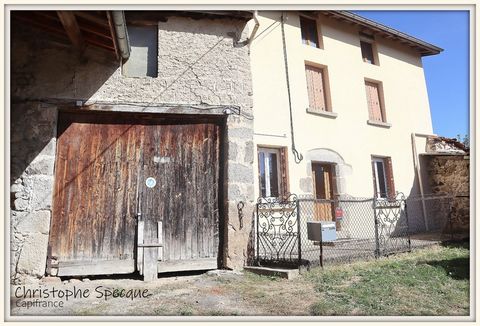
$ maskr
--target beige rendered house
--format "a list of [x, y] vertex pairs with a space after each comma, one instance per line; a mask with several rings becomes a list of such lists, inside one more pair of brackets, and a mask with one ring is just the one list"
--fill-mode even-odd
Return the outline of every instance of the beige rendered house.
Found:
[[425, 150], [425, 135], [432, 134], [432, 124], [422, 61], [423, 56], [439, 54], [442, 49], [349, 12], [339, 11], [316, 11], [300, 12], [260, 11], [258, 15], [258, 30], [251, 46], [251, 59], [254, 109], [254, 141], [257, 151], [255, 165], [258, 169], [258, 176], [255, 180], [255, 197], [267, 197], [287, 193], [313, 196], [317, 199], [332, 199], [340, 196], [373, 197], [381, 198], [394, 196], [397, 191], [407, 195], [418, 194], [419, 190], [412, 147], [419, 153]]

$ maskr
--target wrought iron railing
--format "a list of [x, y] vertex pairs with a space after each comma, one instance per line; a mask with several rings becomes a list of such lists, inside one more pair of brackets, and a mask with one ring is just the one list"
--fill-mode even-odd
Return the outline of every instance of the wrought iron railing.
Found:
[[296, 195], [287, 195], [289, 196], [278, 198], [259, 198], [257, 202], [256, 213], [256, 260], [258, 264], [283, 265], [299, 265], [301, 261], [301, 244], [298, 204], [298, 200]]
[[[407, 199], [402, 193], [397, 193], [396, 198], [378, 198], [341, 197], [334, 200], [321, 200], [308, 196], [289, 195], [285, 198], [259, 198], [257, 202], [256, 219], [256, 262], [260, 265], [287, 265], [292, 266], [309, 265], [317, 265], [322, 262], [346, 262], [362, 259], [375, 258], [401, 252], [409, 251], [415, 247], [420, 247], [441, 241], [454, 239], [453, 235], [446, 234], [453, 229], [451, 216], [452, 206], [452, 196], [432, 196], [422, 198], [411, 196]], [[320, 220], [335, 222], [337, 240], [328, 242], [309, 241], [307, 234], [307, 222]], [[432, 232], [426, 232], [424, 228], [420, 228], [424, 223], [427, 217]], [[424, 217], [420, 201], [424, 201], [426, 209]]]

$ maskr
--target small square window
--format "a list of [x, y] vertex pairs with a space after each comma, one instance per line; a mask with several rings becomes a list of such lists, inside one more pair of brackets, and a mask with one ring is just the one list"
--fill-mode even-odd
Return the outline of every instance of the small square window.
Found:
[[128, 33], [131, 49], [129, 58], [122, 64], [122, 72], [125, 77], [157, 77], [158, 71], [158, 26], [127, 26]]
[[364, 41], [360, 41], [362, 57], [363, 61], [372, 64], [376, 64], [374, 55], [373, 44], [369, 42]]
[[315, 20], [303, 17], [300, 17], [300, 22], [302, 39], [302, 43], [313, 47], [320, 48], [318, 33], [317, 28], [317, 23]]

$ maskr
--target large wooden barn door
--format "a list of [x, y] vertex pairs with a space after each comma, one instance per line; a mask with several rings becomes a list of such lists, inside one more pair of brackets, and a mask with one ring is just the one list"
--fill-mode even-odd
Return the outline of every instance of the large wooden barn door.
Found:
[[[219, 227], [218, 194], [219, 126], [214, 124], [189, 124], [187, 125], [176, 125], [148, 126], [150, 130], [146, 132], [143, 156], [143, 166], [139, 196], [141, 216], [145, 247], [140, 244], [138, 253], [143, 261], [144, 269], [139, 265], [141, 271], [147, 279], [151, 279], [151, 275], [160, 272], [187, 270], [214, 269], [218, 267]], [[151, 262], [157, 260], [159, 264], [153, 269]], [[156, 248], [155, 243], [162, 244]]]
[[218, 218], [219, 125], [215, 123], [183, 122], [153, 118], [116, 115], [60, 113], [52, 220], [49, 244], [49, 264], [58, 269], [58, 276], [132, 273], [147, 254], [147, 260], [153, 257], [156, 261], [147, 266], [151, 270], [165, 271], [216, 268], [219, 244]]

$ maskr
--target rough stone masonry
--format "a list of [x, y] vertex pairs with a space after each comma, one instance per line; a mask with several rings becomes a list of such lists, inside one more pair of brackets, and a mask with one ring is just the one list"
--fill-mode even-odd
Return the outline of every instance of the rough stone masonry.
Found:
[[[429, 157], [427, 165], [429, 176], [430, 185], [433, 193], [442, 194], [449, 194], [454, 196], [451, 215], [452, 223], [452, 228], [451, 232], [458, 233], [469, 233], [470, 217], [469, 211], [470, 199], [469, 195], [470, 189], [469, 174], [469, 169], [470, 165], [469, 156], [463, 155], [435, 155]], [[447, 224], [447, 229], [451, 226]]]
[[[253, 131], [250, 64], [248, 46], [235, 46], [235, 37], [245, 41], [249, 34], [245, 21], [224, 18], [195, 20], [183, 17], [169, 17], [167, 21], [158, 23], [158, 78], [127, 78], [121, 75], [121, 66], [100, 50], [89, 47], [81, 58], [67, 46], [32, 28], [16, 24], [12, 24], [11, 109], [11, 192], [10, 265], [12, 282], [24, 281], [29, 277], [42, 277], [45, 271], [54, 179], [57, 112], [62, 102], [80, 100], [90, 103], [109, 103], [109, 111], [126, 110], [133, 112], [156, 112], [163, 102], [190, 105], [235, 105], [241, 108], [242, 115], [230, 115], [227, 119], [227, 153], [225, 158], [227, 195], [225, 202], [226, 219], [225, 266], [236, 269], [241, 268], [247, 259], [247, 247], [253, 210]], [[239, 226], [237, 201], [245, 201], [243, 228]], [[125, 109], [120, 105], [126, 103], [138, 105]]]

